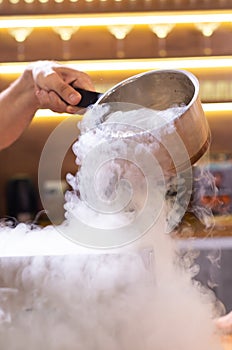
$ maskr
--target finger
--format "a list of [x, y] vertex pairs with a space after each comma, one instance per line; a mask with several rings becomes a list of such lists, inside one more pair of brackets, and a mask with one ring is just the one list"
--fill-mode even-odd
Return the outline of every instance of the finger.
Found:
[[71, 105], [76, 105], [80, 102], [81, 98], [81, 96], [73, 87], [63, 80], [61, 76], [60, 76], [54, 72], [47, 76], [46, 76], [45, 80], [44, 89], [48, 91], [52, 91], [58, 95], [60, 99]]
[[45, 109], [49, 109], [55, 112], [61, 113], [66, 112], [67, 108], [67, 104], [63, 101], [60, 98], [56, 93], [52, 91], [48, 92], [44, 90], [40, 90], [36, 92], [36, 94], [40, 104], [40, 108]]
[[65, 112], [71, 114], [77, 114], [81, 115], [85, 113], [86, 110], [75, 106], [68, 105], [57, 96], [53, 91], [48, 92], [44, 90], [40, 89], [37, 88], [36, 93], [36, 95], [39, 101], [39, 108], [44, 109], [49, 109], [55, 112], [59, 113], [63, 113]]
[[68, 105], [66, 109], [66, 112], [70, 114], [75, 114], [82, 115], [86, 112], [86, 108], [81, 108], [69, 105]]
[[37, 65], [33, 69], [33, 75], [35, 83], [40, 89], [48, 91], [54, 91], [63, 100], [69, 105], [75, 106], [79, 103], [81, 99], [81, 95], [71, 86], [71, 84], [75, 87], [82, 87], [80, 88], [95, 91], [91, 78], [85, 73], [71, 68], [56, 64], [52, 66], [51, 63], [48, 63], [45, 68], [41, 69], [41, 67], [37, 68]]
[[35, 93], [37, 98], [39, 102], [40, 108], [48, 108], [45, 106], [49, 105], [49, 96], [47, 91], [40, 89], [36, 89]]
[[88, 75], [82, 72], [79, 72], [78, 76], [76, 78], [72, 83], [72, 86], [81, 88], [86, 90], [95, 91], [95, 88], [92, 81]]
[[230, 312], [230, 313], [215, 320], [215, 325], [216, 323], [217, 328], [224, 332], [229, 333], [231, 333], [232, 331], [232, 312]]
[[68, 67], [59, 66], [55, 66], [54, 70], [61, 79], [64, 84], [63, 87], [61, 85], [60, 89], [62, 89], [61, 94], [62, 94], [62, 98], [70, 104], [74, 106], [77, 105], [81, 98], [77, 101], [76, 96], [77, 96], [77, 92], [74, 88], [72, 91], [68, 88], [69, 86], [74, 87], [78, 87], [87, 90], [95, 91], [95, 89], [92, 81], [89, 75], [84, 72], [78, 71]]
[[62, 78], [65, 82], [75, 87], [79, 87], [83, 89], [94, 91], [95, 91], [94, 85], [90, 77], [87, 73], [80, 71], [78, 71], [69, 67], [60, 66], [56, 66], [54, 69]]

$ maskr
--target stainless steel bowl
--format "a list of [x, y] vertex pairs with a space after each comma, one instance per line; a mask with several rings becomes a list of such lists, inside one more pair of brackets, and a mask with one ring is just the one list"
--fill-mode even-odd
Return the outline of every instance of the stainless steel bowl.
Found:
[[[158, 160], [163, 170], [165, 175], [170, 175], [184, 170], [195, 163], [204, 154], [208, 148], [210, 143], [210, 131], [199, 97], [199, 83], [196, 77], [188, 71], [180, 70], [155, 70], [133, 76], [121, 82], [99, 97], [96, 105], [105, 103], [114, 105], [116, 102], [116, 108], [120, 108], [120, 103], [131, 105], [139, 106], [155, 110], [163, 111], [174, 106], [180, 106], [185, 105], [186, 107], [181, 115], [177, 115], [173, 121], [174, 128], [172, 132], [167, 133], [167, 124], [161, 126], [161, 139], [158, 140], [159, 146], [154, 155]], [[139, 141], [145, 142], [146, 135], [144, 132]]]

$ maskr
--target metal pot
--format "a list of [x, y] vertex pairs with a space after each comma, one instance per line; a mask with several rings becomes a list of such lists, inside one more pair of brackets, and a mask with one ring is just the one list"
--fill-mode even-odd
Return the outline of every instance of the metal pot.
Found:
[[[174, 127], [172, 132], [166, 132], [168, 124], [162, 124], [160, 132], [161, 136], [158, 140], [160, 147], [155, 152], [155, 156], [158, 160], [165, 174], [170, 175], [184, 170], [195, 163], [208, 149], [210, 141], [210, 131], [199, 97], [199, 83], [196, 77], [189, 72], [181, 70], [155, 70], [133, 76], [121, 82], [103, 94], [96, 93], [96, 105], [107, 103], [120, 108], [120, 104], [128, 104], [132, 109], [135, 105], [153, 110], [164, 111], [175, 106], [185, 106], [182, 114], [176, 115], [172, 122]], [[146, 142], [146, 133], [141, 133], [136, 135], [138, 141]], [[107, 114], [104, 121], [107, 121]]]

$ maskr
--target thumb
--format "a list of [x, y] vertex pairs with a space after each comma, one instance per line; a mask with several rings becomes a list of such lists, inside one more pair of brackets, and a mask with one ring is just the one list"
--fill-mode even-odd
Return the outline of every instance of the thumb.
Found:
[[80, 93], [75, 90], [72, 86], [66, 83], [64, 83], [61, 79], [61, 81], [54, 90], [61, 98], [63, 100], [68, 104], [71, 105], [76, 106], [80, 102], [82, 97]]

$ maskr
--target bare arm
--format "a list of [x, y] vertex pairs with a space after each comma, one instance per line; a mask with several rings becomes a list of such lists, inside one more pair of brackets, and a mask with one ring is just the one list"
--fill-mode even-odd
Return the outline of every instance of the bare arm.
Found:
[[48, 61], [39, 61], [27, 67], [23, 74], [12, 84], [5, 90], [0, 93], [0, 149], [7, 147], [16, 140], [30, 123], [36, 111], [41, 108], [47, 108], [60, 113], [66, 112], [69, 113], [77, 113], [78, 109], [77, 105], [81, 98], [80, 94], [73, 89], [70, 85], [77, 86], [85, 89], [94, 90], [91, 80], [87, 74], [64, 66], [54, 62]]

